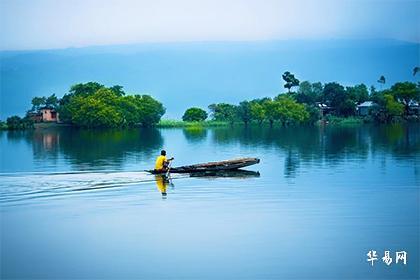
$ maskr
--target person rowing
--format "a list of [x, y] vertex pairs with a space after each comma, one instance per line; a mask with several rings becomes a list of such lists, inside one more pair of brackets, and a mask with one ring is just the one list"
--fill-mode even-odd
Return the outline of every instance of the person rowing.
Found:
[[175, 159], [173, 157], [169, 159], [166, 158], [166, 151], [164, 150], [162, 150], [160, 156], [158, 156], [156, 160], [155, 167], [154, 171], [157, 173], [162, 173], [168, 171], [169, 162]]

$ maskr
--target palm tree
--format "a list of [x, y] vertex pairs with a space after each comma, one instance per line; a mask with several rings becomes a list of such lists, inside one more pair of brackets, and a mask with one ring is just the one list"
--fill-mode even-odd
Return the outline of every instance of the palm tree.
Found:
[[417, 66], [413, 68], [413, 76], [415, 76], [419, 71], [420, 73], [420, 67]]
[[377, 82], [381, 84], [381, 91], [383, 86], [386, 82], [386, 80], [384, 76], [382, 75], [381, 75]]

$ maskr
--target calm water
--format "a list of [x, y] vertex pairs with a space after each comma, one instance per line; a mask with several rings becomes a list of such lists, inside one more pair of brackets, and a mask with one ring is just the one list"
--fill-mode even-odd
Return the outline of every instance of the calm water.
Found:
[[[94, 131], [62, 129], [21, 132], [0, 132], [0, 195], [1, 241], [0, 278], [122, 278], [231, 279], [324, 278], [402, 279], [419, 277], [420, 126], [394, 126], [366, 126], [354, 128], [273, 128], [245, 127], [186, 130], [182, 129]], [[163, 185], [160, 179], [141, 171], [153, 166], [154, 160], [163, 146], [175, 160], [174, 166], [246, 156], [258, 157], [262, 162], [247, 169], [260, 172], [234, 177], [190, 177], [186, 175], [173, 176], [171, 184]], [[395, 252], [404, 250], [408, 253], [407, 265], [395, 264]], [[373, 267], [366, 260], [368, 250], [377, 250], [378, 258]], [[393, 261], [389, 267], [382, 260], [385, 250], [390, 250]], [[166, 189], [167, 196], [161, 196], [162, 188]]]

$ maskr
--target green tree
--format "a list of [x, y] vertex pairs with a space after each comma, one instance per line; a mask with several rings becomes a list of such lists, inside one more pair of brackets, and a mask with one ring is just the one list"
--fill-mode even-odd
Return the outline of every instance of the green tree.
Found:
[[277, 119], [278, 119], [278, 104], [274, 101], [272, 99], [268, 99], [263, 102], [263, 106], [265, 114], [265, 118], [269, 121], [271, 127], [272, 126], [273, 126], [274, 121]]
[[78, 126], [87, 127], [117, 127], [122, 125], [124, 121], [123, 116], [116, 104], [118, 97], [115, 93], [108, 89], [102, 88], [92, 95], [86, 96], [79, 95], [71, 98], [71, 110], [72, 122]]
[[104, 88], [105, 88], [105, 86], [96, 82], [90, 82], [86, 83], [81, 83], [71, 86], [69, 93], [71, 95], [77, 96], [78, 95], [85, 95], [83, 96], [91, 95], [98, 91], [99, 89]]
[[359, 84], [354, 86], [346, 87], [346, 91], [349, 99], [359, 104], [364, 102], [368, 100], [369, 96], [369, 92], [367, 86], [363, 84]]
[[58, 108], [57, 108], [60, 115], [60, 121], [67, 123], [72, 123], [72, 115], [71, 111], [74, 110], [72, 100], [75, 97], [79, 96], [86, 97], [92, 95], [100, 89], [106, 88], [105, 86], [96, 82], [90, 82], [86, 83], [79, 83], [72, 86], [71, 87], [68, 94], [65, 94], [59, 101]]
[[237, 110], [238, 115], [241, 120], [247, 125], [252, 119], [251, 102], [247, 101], [244, 101], [240, 102], [238, 107]]
[[293, 75], [295, 74], [293, 74], [288, 71], [286, 71], [282, 76], [282, 77], [285, 82], [285, 83], [284, 87], [287, 88], [289, 93], [290, 93], [292, 87], [297, 86], [298, 86], [300, 81]]
[[124, 96], [125, 94], [125, 92], [123, 90], [123, 86], [117, 85], [113, 85], [115, 86], [110, 87], [110, 91], [111, 89], [116, 95], [120, 96]]
[[[121, 87], [106, 88], [96, 83], [88, 83], [88, 86], [81, 84], [72, 87], [72, 92], [64, 96], [59, 105], [60, 118], [75, 125], [85, 127], [115, 127], [141, 125], [146, 126], [150, 126], [158, 123], [160, 119], [165, 112], [165, 109], [162, 104], [148, 95], [134, 95], [126, 96], [121, 93]], [[93, 88], [98, 89], [94, 92], [89, 92]], [[83, 88], [88, 89], [87, 91], [82, 91]]]
[[7, 130], [8, 128], [7, 123], [3, 121], [0, 120], [0, 130]]
[[320, 96], [322, 93], [322, 84], [318, 82], [313, 84], [308, 81], [304, 81], [299, 84], [299, 88], [296, 94], [295, 95], [295, 100], [299, 103], [303, 103], [309, 105], [314, 105], [316, 101], [320, 101]]
[[292, 122], [292, 123], [297, 122], [303, 122], [309, 118], [309, 114], [306, 110], [304, 105], [297, 102], [291, 98], [285, 95], [279, 95], [274, 99], [274, 103], [275, 119], [279, 120], [283, 125]]
[[227, 121], [231, 123], [232, 123], [236, 120], [238, 115], [237, 112], [237, 106], [230, 104], [223, 103], [219, 103], [217, 104], [212, 104], [208, 107], [212, 114], [212, 118], [217, 121]]
[[188, 121], [193, 122], [204, 121], [208, 116], [207, 112], [200, 108], [196, 107], [193, 107], [186, 110], [182, 118], [183, 121]]
[[31, 102], [32, 104], [32, 109], [30, 110], [34, 111], [38, 111], [41, 107], [45, 106], [46, 102], [46, 98], [44, 97], [34, 97]]
[[409, 107], [410, 101], [415, 101], [419, 102], [420, 100], [420, 89], [419, 85], [416, 84], [411, 82], [398, 82], [391, 87], [391, 93], [396, 99], [401, 101], [405, 106], [405, 114], [407, 115], [409, 111]]
[[319, 120], [321, 115], [320, 110], [319, 108], [315, 106], [305, 105], [305, 108], [308, 113], [308, 116], [306, 120], [309, 124], [314, 124]]
[[153, 98], [149, 95], [134, 95], [135, 102], [139, 111], [139, 117], [140, 115], [139, 123], [143, 126], [152, 126], [158, 123], [163, 115], [165, 114], [166, 110], [163, 104]]
[[342, 116], [347, 116], [355, 114], [355, 106], [354, 102], [349, 97], [343, 86], [337, 83], [333, 82], [334, 83], [328, 83], [324, 85], [323, 95], [326, 103], [335, 109], [337, 115]]
[[386, 82], [386, 80], [384, 76], [383, 75], [381, 76], [380, 77], [377, 81], [380, 85], [381, 83], [381, 89]]
[[52, 94], [52, 95], [46, 98], [45, 101], [45, 106], [48, 107], [56, 109], [58, 105], [58, 99], [55, 94]]
[[25, 118], [21, 118], [18, 116], [12, 116], [8, 118], [7, 118], [6, 122], [8, 130], [18, 130], [22, 129], [33, 128], [34, 124], [32, 120], [26, 117]]
[[316, 83], [312, 83], [312, 90], [313, 94], [316, 98], [316, 100], [314, 101], [321, 102], [322, 102], [323, 86], [321, 82], [314, 82]]
[[385, 109], [387, 114], [389, 118], [391, 118], [395, 116], [401, 116], [404, 112], [404, 105], [396, 101], [392, 95], [390, 94], [386, 94], [384, 95], [385, 105]]
[[255, 120], [260, 124], [262, 124], [262, 123], [266, 117], [264, 106], [262, 103], [255, 101], [251, 101], [251, 118]]

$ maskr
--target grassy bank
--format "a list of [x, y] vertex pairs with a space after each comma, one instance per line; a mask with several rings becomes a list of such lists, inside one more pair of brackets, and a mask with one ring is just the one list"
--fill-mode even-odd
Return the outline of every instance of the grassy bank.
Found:
[[190, 122], [174, 120], [161, 120], [156, 126], [156, 127], [165, 128], [186, 127], [208, 127], [225, 126], [229, 124], [228, 122], [218, 121], [210, 121], [194, 122]]

